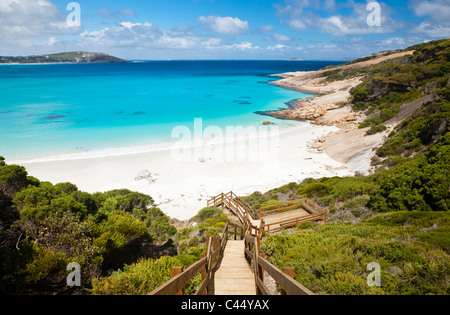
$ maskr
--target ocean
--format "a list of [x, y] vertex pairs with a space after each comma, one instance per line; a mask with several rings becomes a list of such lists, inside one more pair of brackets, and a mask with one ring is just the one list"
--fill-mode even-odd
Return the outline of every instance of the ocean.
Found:
[[270, 81], [279, 80], [273, 74], [297, 71], [311, 71], [343, 62], [317, 61], [137, 61], [124, 64], [70, 64], [48, 65], [0, 65], [0, 155], [9, 160], [29, 161], [35, 159], [82, 154], [103, 150], [164, 144], [173, 142], [172, 131], [176, 126], [184, 126], [193, 129], [194, 119], [201, 118], [204, 126], [217, 126], [221, 128], [228, 126], [261, 126], [264, 121], [271, 121], [280, 126], [288, 126], [298, 122], [279, 120], [254, 113], [286, 108], [288, 102], [311, 95], [270, 85]]

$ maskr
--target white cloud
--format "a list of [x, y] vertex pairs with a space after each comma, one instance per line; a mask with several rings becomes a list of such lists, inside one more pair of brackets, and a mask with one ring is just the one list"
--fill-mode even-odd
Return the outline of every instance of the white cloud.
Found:
[[70, 34], [76, 34], [80, 32], [80, 28], [67, 25], [67, 14], [63, 12], [51, 2], [47, 0], [0, 0], [0, 35], [3, 39], [8, 38], [15, 39], [19, 37], [27, 37], [47, 35]]
[[[334, 0], [313, 1], [303, 0], [286, 0], [289, 5], [282, 7], [278, 7], [277, 13], [283, 17], [282, 22], [288, 24], [290, 29], [298, 31], [304, 31], [309, 28], [314, 29], [318, 29], [323, 32], [338, 36], [369, 34], [382, 34], [391, 33], [395, 30], [402, 27], [403, 23], [390, 18], [391, 10], [385, 3], [380, 3], [381, 7], [381, 27], [372, 27], [368, 25], [367, 18], [371, 11], [367, 11], [367, 3], [356, 3], [350, 0], [346, 3], [337, 4]], [[344, 11], [337, 10], [346, 7], [350, 13], [342, 14]], [[335, 13], [330, 15], [331, 11]]]
[[320, 26], [322, 30], [333, 35], [338, 36], [354, 35], [373, 34], [382, 34], [392, 32], [391, 28], [380, 26], [382, 27], [372, 27], [368, 26], [366, 22], [354, 17], [347, 17], [336, 15], [330, 17], [322, 19], [318, 19], [317, 21]]
[[89, 47], [94, 50], [103, 51], [106, 47], [110, 53], [121, 55], [125, 53], [128, 55], [133, 54], [140, 54], [137, 56], [133, 55], [129, 58], [140, 59], [145, 58], [155, 59], [194, 58], [192, 59], [205, 58], [218, 58], [218, 56], [229, 58], [233, 56], [245, 57], [249, 54], [262, 51], [262, 48], [248, 41], [238, 42], [229, 42], [219, 37], [209, 37], [202, 35], [198, 35], [191, 33], [187, 27], [186, 32], [182, 32], [181, 29], [175, 29], [161, 30], [158, 26], [151, 23], [144, 23], [122, 22], [119, 24], [99, 30], [82, 33], [78, 45], [81, 47]]
[[412, 28], [411, 32], [415, 34], [420, 34], [425, 35], [432, 38], [439, 38], [448, 37], [450, 34], [450, 2], [447, 0], [436, 0], [432, 1], [411, 1], [410, 6], [413, 10], [416, 16], [425, 18], [417, 27]]
[[259, 32], [263, 32], [261, 33], [269, 32], [273, 32], [275, 30], [273, 26], [271, 25], [263, 25], [256, 31]]
[[167, 31], [161, 31], [157, 25], [148, 22], [142, 23], [122, 22], [114, 26], [105, 28], [99, 31], [85, 32], [81, 34], [81, 43], [96, 45], [100, 47], [123, 47], [127, 46], [140, 47], [145, 47], [149, 49], [183, 48], [194, 48], [200, 39], [189, 35], [185, 36], [181, 36], [173, 32]]
[[448, 22], [450, 15], [450, 2], [446, 0], [442, 1], [436, 0], [438, 1], [423, 1], [417, 2], [412, 5], [414, 11], [417, 16], [431, 16], [434, 21], [441, 22]]
[[57, 39], [54, 37], [50, 37], [47, 42], [47, 45], [51, 47], [52, 46], [53, 46], [57, 43]]
[[296, 54], [300, 51], [302, 51], [305, 49], [304, 48], [300, 46], [294, 45], [276, 44], [278, 45], [274, 45], [266, 47], [266, 50], [270, 53], [278, 53], [276, 54], [282, 53], [283, 55], [290, 54]]
[[284, 35], [277, 33], [272, 34], [274, 35], [269, 36], [265, 36], [265, 39], [269, 41], [286, 42], [292, 41], [291, 40], [291, 38], [285, 35]]
[[208, 50], [220, 50], [225, 51], [229, 50], [238, 51], [259, 51], [262, 49], [258, 46], [254, 46], [251, 42], [229, 43], [224, 42], [222, 39], [218, 38], [210, 38], [212, 39], [205, 40], [201, 42], [200, 43], [201, 46]]
[[450, 25], [443, 26], [434, 24], [430, 24], [429, 22], [424, 21], [418, 26], [414, 28], [414, 33], [418, 33], [426, 35], [432, 38], [446, 38], [450, 36]]
[[202, 15], [198, 20], [204, 27], [217, 33], [222, 34], [231, 34], [236, 35], [246, 33], [249, 29], [249, 25], [247, 21], [243, 21], [238, 18], [227, 17], [211, 16], [206, 17]]
[[305, 23], [298, 19], [294, 19], [288, 22], [289, 26], [289, 27], [294, 30], [301, 31], [305, 30], [308, 27], [305, 24]]
[[289, 48], [289, 46], [281, 44], [279, 44], [272, 46], [268, 46], [266, 49], [270, 51], [283, 51]]

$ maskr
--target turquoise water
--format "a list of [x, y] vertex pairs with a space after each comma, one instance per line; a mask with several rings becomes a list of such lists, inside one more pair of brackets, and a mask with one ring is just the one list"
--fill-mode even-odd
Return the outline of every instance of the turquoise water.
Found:
[[[287, 102], [310, 95], [273, 86], [267, 83], [277, 79], [269, 75], [283, 72], [316, 70], [332, 63], [328, 62], [248, 61], [167, 61], [118, 64], [0, 66], [0, 154], [8, 159], [24, 159], [98, 150], [107, 148], [126, 147], [170, 142], [172, 129], [182, 124], [193, 129], [194, 118], [202, 118], [204, 127], [212, 125], [224, 128], [228, 126], [260, 126], [263, 121], [275, 119], [255, 114], [255, 112], [285, 108]], [[294, 122], [276, 120], [277, 124], [288, 125]]]

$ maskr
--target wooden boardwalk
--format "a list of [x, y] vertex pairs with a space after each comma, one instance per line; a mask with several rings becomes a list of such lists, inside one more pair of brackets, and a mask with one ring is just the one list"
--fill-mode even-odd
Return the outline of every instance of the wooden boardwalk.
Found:
[[[278, 230], [283, 228], [282, 224], [279, 223], [282, 222], [292, 222], [299, 217], [308, 216], [310, 213], [303, 209], [299, 209], [286, 212], [271, 215], [264, 217], [264, 221], [266, 225], [273, 226], [271, 230]], [[260, 227], [261, 221], [259, 220], [252, 220], [253, 227], [254, 226], [258, 228]]]
[[[210, 207], [225, 207], [235, 214], [242, 225], [229, 222], [225, 224], [223, 233], [215, 236], [207, 235], [206, 252], [201, 259], [183, 271], [181, 267], [173, 267], [173, 278], [163, 284], [149, 294], [154, 295], [182, 295], [186, 286], [197, 275], [201, 274], [201, 283], [194, 295], [220, 295], [224, 296], [239, 295], [269, 295], [270, 293], [264, 282], [264, 274], [268, 274], [277, 284], [281, 289], [282, 295], [313, 295], [313, 293], [295, 280], [294, 268], [285, 268], [281, 270], [269, 262], [260, 251], [260, 243], [265, 234], [273, 232], [305, 222], [317, 221], [326, 224], [327, 212], [321, 210], [317, 204], [306, 198], [271, 205], [260, 208], [258, 213], [232, 192], [225, 194], [223, 193], [209, 200], [207, 204]], [[230, 241], [230, 237], [235, 239]]]
[[211, 281], [209, 289], [209, 294], [214, 295], [256, 295], [255, 277], [246, 260], [244, 254], [244, 240], [229, 240], [226, 245], [222, 261], [219, 268], [215, 273]]

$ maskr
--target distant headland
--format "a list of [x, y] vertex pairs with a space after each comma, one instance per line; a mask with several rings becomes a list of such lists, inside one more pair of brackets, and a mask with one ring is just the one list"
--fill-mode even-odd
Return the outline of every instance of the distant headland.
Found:
[[128, 61], [103, 53], [79, 52], [64, 52], [66, 53], [51, 54], [41, 55], [19, 56], [0, 56], [0, 64], [41, 64], [64, 63], [125, 63]]

